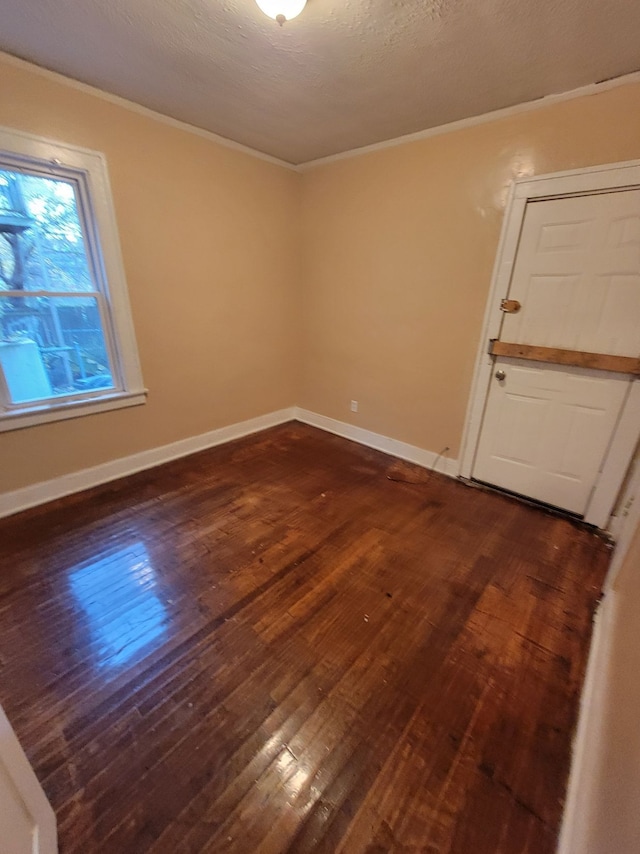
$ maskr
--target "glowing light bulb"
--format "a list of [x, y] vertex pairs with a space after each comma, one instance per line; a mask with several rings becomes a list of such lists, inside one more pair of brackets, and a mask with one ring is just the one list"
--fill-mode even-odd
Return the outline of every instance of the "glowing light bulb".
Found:
[[278, 22], [282, 26], [284, 22], [296, 17], [301, 13], [306, 4], [306, 0], [256, 0], [257, 5], [265, 14]]

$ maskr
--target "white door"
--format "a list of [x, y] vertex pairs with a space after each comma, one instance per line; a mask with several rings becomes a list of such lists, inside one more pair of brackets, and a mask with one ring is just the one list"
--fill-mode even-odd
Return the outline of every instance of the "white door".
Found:
[[[637, 357], [640, 353], [640, 191], [633, 189], [574, 197], [528, 201], [507, 297], [522, 304], [518, 312], [505, 314], [498, 334], [501, 342], [613, 355]], [[579, 514], [583, 515], [599, 475], [630, 388], [631, 376], [497, 357], [489, 389], [472, 473], [474, 478]]]
[[522, 308], [516, 313], [504, 315], [499, 337], [501, 341], [606, 354], [636, 357], [640, 354], [640, 190], [627, 190], [583, 196], [548, 200], [530, 201], [527, 205], [508, 295], [521, 303]]
[[56, 854], [58, 849], [55, 816], [33, 771], [3, 711], [0, 706], [0, 851], [4, 854]]
[[474, 478], [582, 515], [585, 510], [630, 386], [629, 378], [622, 375], [608, 375], [602, 372], [498, 357], [494, 371], [505, 379], [492, 378], [474, 472]]

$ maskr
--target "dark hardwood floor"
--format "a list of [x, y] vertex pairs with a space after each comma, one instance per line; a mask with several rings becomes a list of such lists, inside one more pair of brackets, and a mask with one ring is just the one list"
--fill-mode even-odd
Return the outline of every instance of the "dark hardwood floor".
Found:
[[61, 854], [212, 852], [343, 852], [347, 854], [544, 854], [555, 850], [594, 609], [610, 553], [598, 538], [578, 525], [495, 494], [487, 494], [294, 422], [0, 522], [0, 699], [58, 815]]

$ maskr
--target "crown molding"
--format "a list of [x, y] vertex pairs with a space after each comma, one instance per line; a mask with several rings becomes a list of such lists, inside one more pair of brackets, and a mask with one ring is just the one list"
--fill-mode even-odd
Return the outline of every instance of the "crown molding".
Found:
[[431, 128], [317, 159], [298, 165], [297, 171], [303, 173], [321, 166], [402, 145], [427, 139], [437, 136], [543, 108], [567, 101], [598, 94], [615, 88], [640, 82], [640, 71], [635, 72], [561, 93], [541, 97], [541, 98]]
[[39, 75], [54, 82], [64, 85], [81, 92], [92, 95], [129, 111], [207, 140], [219, 145], [291, 171], [300, 171], [295, 165], [227, 138], [156, 111], [129, 100], [31, 62], [4, 51], [0, 51], [0, 60], [7, 64]]
[[196, 126], [143, 106], [137, 103], [43, 67], [4, 51], [0, 51], [0, 59], [8, 64], [37, 74], [53, 81], [101, 99], [143, 116], [276, 166], [298, 173], [303, 173], [325, 165], [422, 140], [543, 108], [559, 103], [597, 94], [626, 85], [640, 83], [640, 71], [634, 72], [560, 93], [544, 96], [538, 99], [455, 121], [445, 124], [298, 164], [291, 163]]

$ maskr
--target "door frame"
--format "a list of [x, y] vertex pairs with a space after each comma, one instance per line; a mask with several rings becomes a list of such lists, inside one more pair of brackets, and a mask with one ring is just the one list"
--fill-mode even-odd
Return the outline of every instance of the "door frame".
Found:
[[0, 706], [0, 773], [4, 773], [9, 781], [16, 798], [33, 823], [32, 854], [58, 854], [56, 816], [14, 732], [2, 706]]
[[[509, 191], [476, 360], [464, 428], [459, 476], [471, 480], [495, 357], [488, 355], [489, 340], [498, 337], [501, 323], [500, 301], [508, 294], [528, 201], [579, 196], [624, 189], [640, 189], [640, 160], [636, 160], [513, 180]], [[617, 497], [640, 437], [640, 380], [632, 380], [631, 385], [600, 472], [583, 517], [586, 522], [602, 529], [606, 528]]]

